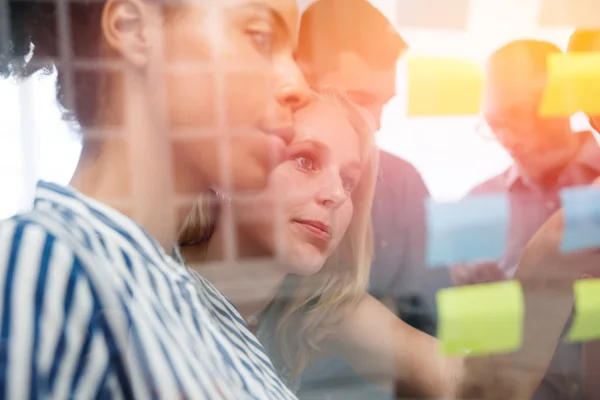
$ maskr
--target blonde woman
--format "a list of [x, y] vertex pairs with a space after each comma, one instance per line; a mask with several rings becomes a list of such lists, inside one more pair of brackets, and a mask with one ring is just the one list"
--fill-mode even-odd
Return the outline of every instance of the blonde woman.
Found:
[[[431, 397], [528, 398], [542, 377], [572, 305], [569, 288], [580, 272], [599, 261], [597, 255], [561, 255], [556, 249], [563, 216], [555, 215], [530, 244], [518, 273], [524, 285], [528, 315], [523, 350], [510, 355], [464, 360], [441, 357], [435, 339], [408, 326], [365, 292], [371, 253], [369, 220], [376, 154], [372, 146], [372, 129], [367, 117], [339, 93], [328, 91], [315, 96], [307, 107], [297, 112], [295, 120], [296, 136], [289, 149], [287, 160], [272, 171], [266, 190], [246, 199], [231, 197], [221, 192], [208, 192], [199, 202], [187, 219], [180, 237], [180, 248], [186, 261], [199, 269], [203, 279], [208, 279], [230, 300], [265, 347], [281, 378], [293, 391], [299, 387], [298, 375], [319, 352], [325, 350], [341, 354], [360, 373], [383, 384], [393, 379], [400, 395]], [[231, 256], [234, 248], [244, 263], [236, 263]], [[544, 340], [539, 340], [539, 332], [544, 332]], [[229, 240], [237, 238], [234, 246]]]
[[[238, 275], [236, 281], [242, 282], [242, 288], [232, 286], [225, 268], [201, 267], [201, 274], [218, 287], [233, 302], [267, 349], [282, 378], [290, 387], [297, 389], [296, 377], [307, 365], [318, 347], [318, 340], [340, 316], [345, 307], [356, 306], [364, 295], [368, 279], [372, 248], [370, 213], [376, 174], [377, 154], [373, 146], [373, 123], [368, 114], [353, 105], [341, 94], [332, 90], [323, 90], [314, 96], [308, 107], [295, 115], [295, 138], [289, 147], [287, 161], [274, 170], [264, 191], [247, 199], [236, 199], [220, 192], [211, 192], [202, 197], [184, 225], [179, 242], [186, 262], [193, 264], [224, 260], [227, 256], [224, 244], [227, 233], [226, 215], [233, 215], [239, 258], [261, 260], [275, 256], [276, 260], [247, 270], [249, 281]], [[256, 288], [262, 293], [262, 299], [247, 291]], [[244, 299], [241, 290], [254, 299]], [[212, 205], [215, 199], [220, 203], [216, 209]]]

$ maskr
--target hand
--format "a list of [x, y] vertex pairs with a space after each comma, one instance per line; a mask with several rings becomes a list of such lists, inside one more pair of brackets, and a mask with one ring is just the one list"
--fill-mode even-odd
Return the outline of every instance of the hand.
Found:
[[457, 286], [469, 285], [501, 281], [506, 280], [506, 273], [494, 262], [485, 263], [470, 265], [461, 265], [450, 267], [450, 274], [452, 282]]
[[539, 283], [567, 285], [571, 286], [574, 281], [586, 275], [598, 276], [600, 271], [600, 248], [582, 251], [563, 253], [560, 249], [564, 225], [564, 211], [559, 210], [547, 220], [545, 224], [538, 230], [526, 246], [515, 275], [517, 279]]

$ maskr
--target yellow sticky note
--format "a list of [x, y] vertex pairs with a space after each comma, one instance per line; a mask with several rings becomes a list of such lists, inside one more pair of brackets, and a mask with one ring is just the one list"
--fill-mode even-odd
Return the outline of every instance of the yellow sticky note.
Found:
[[539, 111], [540, 116], [570, 116], [581, 110], [589, 115], [600, 115], [600, 52], [593, 53], [580, 53], [551, 55], [548, 60], [548, 78], [547, 87]]
[[581, 342], [600, 338], [600, 279], [587, 279], [576, 281], [574, 285], [575, 307], [575, 314], [572, 326], [566, 338], [568, 342]]
[[497, 283], [492, 283], [444, 289], [437, 292], [438, 316], [439, 320], [438, 337], [440, 341], [443, 353], [450, 355], [482, 355], [509, 352], [519, 349], [522, 343], [524, 310], [524, 303], [521, 285], [517, 280]]
[[479, 114], [483, 83], [482, 69], [474, 62], [469, 60], [437, 57], [412, 57], [407, 60], [409, 81], [408, 92], [408, 116], [431, 116], [464, 115]]

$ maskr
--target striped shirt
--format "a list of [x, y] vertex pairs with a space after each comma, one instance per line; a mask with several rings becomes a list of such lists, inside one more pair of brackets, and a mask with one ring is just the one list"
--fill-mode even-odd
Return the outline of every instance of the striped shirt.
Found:
[[137, 224], [120, 213], [69, 188], [42, 182], [38, 186], [33, 210], [0, 223], [0, 397], [10, 399], [44, 398], [63, 399], [69, 398], [210, 399], [295, 399], [278, 377], [263, 348], [248, 329], [238, 312], [210, 283], [177, 263]]

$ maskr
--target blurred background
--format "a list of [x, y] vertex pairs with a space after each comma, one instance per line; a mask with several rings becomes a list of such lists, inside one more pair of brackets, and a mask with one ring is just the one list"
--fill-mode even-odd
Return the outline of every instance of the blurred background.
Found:
[[[407, 81], [406, 76], [406, 64], [410, 56], [448, 56], [470, 59], [482, 64], [491, 51], [508, 41], [520, 38], [534, 38], [553, 42], [564, 50], [577, 21], [585, 23], [589, 15], [582, 10], [594, 8], [589, 0], [558, 1], [554, 0], [418, 0], [371, 0], [396, 26], [411, 48], [408, 54], [398, 64], [398, 95], [386, 106], [377, 140], [381, 147], [412, 162], [420, 171], [433, 197], [438, 200], [454, 200], [462, 197], [475, 185], [503, 171], [512, 161], [497, 142], [484, 139], [478, 134], [476, 127], [481, 119], [478, 115], [443, 117], [411, 118], [406, 116]], [[6, 80], [0, 81], [0, 187], [6, 188], [0, 196], [0, 218], [10, 216], [30, 203], [36, 180], [41, 179], [67, 184], [78, 161], [80, 146], [78, 138], [61, 119], [54, 96], [55, 75], [38, 74], [19, 84]], [[586, 127], [586, 119], [573, 116], [573, 122], [579, 130]], [[34, 115], [21, 115], [25, 103]], [[301, 8], [308, 5], [314, 0], [299, 0]]]

